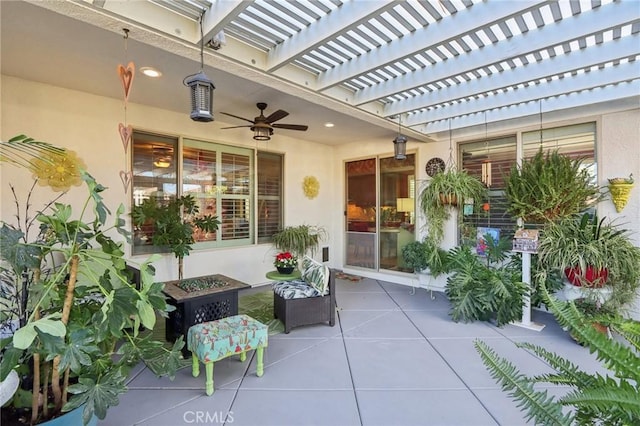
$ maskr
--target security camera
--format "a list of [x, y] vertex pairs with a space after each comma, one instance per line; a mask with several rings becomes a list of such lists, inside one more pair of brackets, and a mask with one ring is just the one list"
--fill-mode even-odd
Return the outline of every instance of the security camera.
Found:
[[214, 50], [218, 50], [224, 45], [226, 45], [226, 37], [225, 39], [224, 31], [221, 31], [217, 34], [210, 40], [206, 43], [206, 46]]

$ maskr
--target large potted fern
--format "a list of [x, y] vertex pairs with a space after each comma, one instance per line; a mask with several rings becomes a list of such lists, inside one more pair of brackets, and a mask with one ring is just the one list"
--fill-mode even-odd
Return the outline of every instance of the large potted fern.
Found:
[[505, 192], [508, 202], [507, 212], [517, 218], [522, 218], [525, 223], [545, 223], [558, 220], [581, 212], [594, 205], [601, 199], [602, 195], [590, 174], [583, 159], [569, 157], [561, 154], [557, 151], [543, 152], [541, 148], [533, 157], [522, 162], [522, 164], [513, 166], [509, 174], [505, 179]]

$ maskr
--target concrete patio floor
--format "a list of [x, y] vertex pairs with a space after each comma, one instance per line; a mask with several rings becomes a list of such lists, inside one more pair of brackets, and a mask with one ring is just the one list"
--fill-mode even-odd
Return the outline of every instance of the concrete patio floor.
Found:
[[[489, 375], [473, 345], [474, 340], [481, 339], [527, 374], [552, 371], [548, 365], [531, 353], [515, 346], [515, 342], [527, 341], [542, 345], [582, 366], [585, 371], [602, 371], [600, 365], [588, 351], [574, 342], [549, 313], [533, 311], [533, 321], [547, 325], [541, 332], [509, 325], [500, 329], [488, 323], [453, 323], [448, 314], [449, 304], [444, 294], [434, 292], [435, 300], [425, 289], [418, 289], [413, 295], [408, 287], [366, 278], [356, 282], [337, 279], [336, 283], [338, 312], [336, 326], [320, 325], [296, 328], [289, 334], [271, 336], [264, 357], [264, 376], [259, 378], [255, 376], [255, 356], [252, 351], [243, 364], [237, 356], [215, 363], [214, 376], [215, 393], [209, 397], [204, 394], [204, 368], [198, 378], [192, 377], [190, 368], [181, 369], [174, 380], [156, 378], [147, 368], [137, 368], [128, 384], [129, 390], [98, 424], [102, 426], [146, 425], [163, 426], [191, 425], [268, 426], [325, 425], [329, 426], [372, 425], [390, 426], [429, 425], [527, 425], [522, 413]], [[549, 392], [555, 396], [564, 390], [550, 386]]]

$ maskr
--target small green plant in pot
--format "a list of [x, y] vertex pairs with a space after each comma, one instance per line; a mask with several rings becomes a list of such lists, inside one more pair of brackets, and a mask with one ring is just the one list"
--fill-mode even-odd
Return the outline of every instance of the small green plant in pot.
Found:
[[435, 277], [447, 271], [448, 252], [440, 248], [436, 242], [431, 237], [427, 236], [422, 242], [418, 241], [411, 242], [402, 248], [402, 254], [404, 263], [416, 273], [420, 272], [428, 268], [431, 275]]
[[486, 197], [486, 188], [480, 180], [470, 175], [465, 171], [452, 167], [447, 170], [435, 174], [430, 180], [426, 182], [419, 195], [420, 205], [427, 221], [428, 233], [436, 242], [442, 241], [444, 234], [444, 223], [450, 216], [451, 209], [471, 200], [476, 204]]
[[309, 253], [313, 255], [318, 247], [320, 242], [326, 238], [326, 230], [320, 226], [304, 225], [293, 226], [285, 227], [277, 232], [272, 237], [272, 241], [276, 248], [284, 252], [291, 252], [300, 260], [305, 254]]
[[183, 279], [183, 271], [184, 257], [190, 253], [195, 242], [194, 235], [195, 226], [205, 232], [212, 232], [217, 230], [220, 223], [217, 216], [209, 215], [198, 216], [199, 208], [194, 197], [190, 194], [167, 201], [158, 201], [151, 199], [144, 200], [142, 204], [133, 207], [132, 213], [133, 224], [139, 227], [149, 223], [153, 225], [152, 245], [168, 248], [178, 260], [178, 280]]

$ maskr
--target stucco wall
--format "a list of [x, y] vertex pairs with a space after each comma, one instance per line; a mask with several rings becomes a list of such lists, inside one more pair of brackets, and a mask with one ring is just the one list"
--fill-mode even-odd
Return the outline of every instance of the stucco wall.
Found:
[[[19, 133], [76, 151], [85, 162], [88, 170], [100, 183], [109, 188], [104, 194], [105, 203], [114, 211], [121, 202], [126, 206], [126, 212], [130, 211], [130, 194], [125, 194], [119, 175], [119, 170], [125, 170], [128, 161], [118, 134], [118, 123], [126, 121], [123, 102], [6, 76], [2, 76], [1, 119], [0, 135], [4, 141]], [[132, 103], [127, 108], [126, 119], [134, 128], [269, 151], [285, 153], [285, 225], [307, 224], [323, 226], [332, 230], [332, 219], [326, 209], [331, 205], [336, 174], [332, 157], [332, 147], [297, 140], [282, 133], [267, 143], [254, 141], [249, 131], [241, 132], [218, 130], [228, 124], [217, 121], [210, 123], [196, 123], [189, 119], [187, 112], [181, 114], [152, 108]], [[271, 243], [230, 249], [194, 250], [185, 260], [185, 276], [196, 276], [211, 273], [222, 273], [251, 284], [266, 283], [265, 273], [273, 268], [272, 263], [275, 252]], [[1, 219], [14, 224], [15, 207], [8, 184], [13, 184], [23, 201], [32, 182], [30, 174], [24, 170], [4, 164], [1, 168]], [[177, 277], [177, 265], [173, 256], [166, 256], [155, 264], [159, 281]], [[320, 191], [317, 198], [310, 200], [303, 196], [302, 181], [306, 175], [314, 175], [320, 181]], [[43, 186], [35, 189], [32, 203], [34, 211], [52, 198], [52, 192]], [[84, 187], [73, 187], [63, 199], [79, 210], [78, 200], [86, 198]], [[322, 242], [323, 246], [332, 245], [331, 233], [328, 241]], [[332, 256], [330, 264], [338, 266], [336, 257]], [[144, 257], [133, 257], [134, 261], [143, 261]]]

